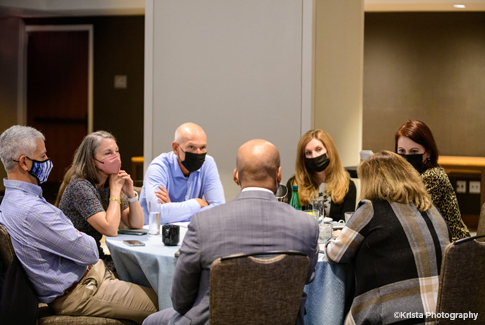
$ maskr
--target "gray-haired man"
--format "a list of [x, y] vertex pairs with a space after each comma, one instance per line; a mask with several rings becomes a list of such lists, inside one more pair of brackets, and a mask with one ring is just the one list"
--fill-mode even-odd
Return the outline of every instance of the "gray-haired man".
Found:
[[106, 268], [103, 261], [99, 260], [97, 247], [93, 238], [76, 230], [69, 219], [58, 209], [43, 198], [40, 184], [46, 181], [53, 166], [47, 155], [44, 136], [34, 128], [16, 125], [9, 128], [0, 135], [0, 157], [8, 175], [4, 182], [6, 189], [4, 198], [0, 207], [0, 222], [10, 234], [14, 250], [37, 294], [39, 301], [50, 304], [56, 313], [67, 315], [80, 315], [127, 319], [140, 323], [150, 314], [157, 310], [157, 295], [152, 289], [121, 281], [115, 278]]

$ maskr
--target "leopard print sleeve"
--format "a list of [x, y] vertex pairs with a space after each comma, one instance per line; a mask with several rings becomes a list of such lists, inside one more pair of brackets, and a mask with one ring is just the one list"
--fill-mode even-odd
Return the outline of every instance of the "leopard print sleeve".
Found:
[[421, 176], [428, 192], [431, 196], [433, 202], [447, 223], [451, 233], [453, 241], [471, 236], [462, 219], [456, 195], [449, 179], [444, 169], [439, 167], [434, 168], [431, 168], [422, 173]]

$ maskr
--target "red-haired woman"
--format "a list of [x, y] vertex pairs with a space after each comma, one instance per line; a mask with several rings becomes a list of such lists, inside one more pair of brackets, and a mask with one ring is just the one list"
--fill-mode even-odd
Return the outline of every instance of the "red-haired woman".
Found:
[[439, 166], [438, 161], [439, 153], [432, 133], [428, 126], [423, 122], [416, 120], [411, 120], [402, 125], [395, 135], [395, 152], [399, 154], [407, 160], [420, 174], [428, 192], [431, 196], [433, 202], [447, 223], [451, 233], [453, 241], [470, 236], [469, 232], [461, 217], [456, 195], [448, 177], [444, 169]]
[[298, 144], [295, 171], [295, 175], [287, 181], [288, 192], [288, 197], [291, 198], [292, 190], [292, 185], [298, 185], [299, 199], [303, 207], [312, 203], [312, 199], [320, 196], [324, 196], [324, 202], [325, 216], [332, 218], [335, 221], [344, 220], [344, 212], [355, 212], [356, 196], [356, 188], [348, 173], [341, 164], [339, 156], [335, 145], [332, 139], [328, 133], [319, 129], [307, 131], [300, 139]]

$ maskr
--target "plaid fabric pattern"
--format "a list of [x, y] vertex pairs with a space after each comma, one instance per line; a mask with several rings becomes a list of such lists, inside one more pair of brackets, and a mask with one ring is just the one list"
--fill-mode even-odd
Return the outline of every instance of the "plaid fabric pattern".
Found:
[[65, 290], [84, 275], [88, 265], [95, 264], [98, 260], [98, 252], [93, 238], [76, 230], [69, 219], [57, 208], [45, 201], [42, 195], [42, 190], [39, 186], [25, 182], [3, 179], [6, 190], [5, 196], [0, 207], [0, 222], [7, 230], [10, 235], [15, 253], [22, 264], [37, 293], [40, 302], [48, 303], [63, 294]]
[[[343, 263], [353, 262], [355, 266], [356, 284], [356, 294], [350, 312], [347, 316], [346, 324], [378, 323], [383, 324], [401, 323], [406, 320], [412, 323], [426, 323], [434, 321], [418, 315], [436, 311], [439, 275], [443, 250], [449, 242], [449, 233], [446, 223], [435, 207], [424, 212], [418, 211], [414, 205], [377, 200], [363, 200], [354, 214], [338, 238], [327, 243], [326, 249], [327, 257], [330, 262]], [[403, 313], [411, 318], [396, 317], [396, 312]]]

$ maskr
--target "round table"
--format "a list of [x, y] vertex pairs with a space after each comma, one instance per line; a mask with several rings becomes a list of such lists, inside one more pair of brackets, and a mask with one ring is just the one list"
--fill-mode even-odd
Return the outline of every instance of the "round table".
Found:
[[[157, 292], [159, 301], [159, 310], [172, 306], [170, 295], [170, 290], [176, 263], [176, 259], [174, 255], [180, 247], [186, 232], [188, 223], [178, 223], [180, 226], [180, 241], [178, 246], [165, 246], [162, 241], [161, 235], [154, 236], [150, 235], [137, 236], [133, 235], [119, 235], [116, 237], [106, 237], [106, 243], [115, 264], [119, 279], [152, 288]], [[130, 247], [123, 243], [123, 240], [139, 240], [145, 243], [145, 246], [140, 246]]]
[[[118, 237], [106, 237], [106, 242], [115, 264], [120, 279], [126, 281], [153, 288], [158, 293], [159, 305], [160, 310], [171, 307], [170, 290], [177, 260], [174, 255], [180, 247], [186, 232], [188, 223], [179, 223], [180, 227], [180, 239], [179, 246], [165, 246], [162, 242], [161, 235], [151, 236], [118, 235]], [[353, 270], [351, 265], [332, 265], [327, 262], [325, 255], [321, 253], [318, 259], [314, 281], [303, 289], [307, 294], [305, 324], [313, 324], [317, 325], [328, 324], [342, 324], [348, 311], [353, 293]], [[131, 247], [124, 244], [122, 240], [132, 240], [137, 239], [144, 242], [146, 246]]]

